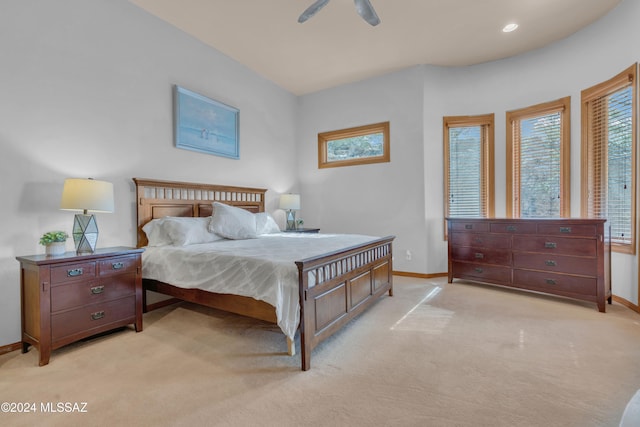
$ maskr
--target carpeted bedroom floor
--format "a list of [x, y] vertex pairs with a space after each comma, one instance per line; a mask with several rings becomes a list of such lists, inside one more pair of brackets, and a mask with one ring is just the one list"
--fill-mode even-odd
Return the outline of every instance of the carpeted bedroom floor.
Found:
[[[640, 315], [614, 302], [603, 315], [591, 304], [489, 286], [395, 277], [395, 297], [386, 297], [313, 352], [311, 371], [299, 371], [299, 357], [287, 357], [284, 336], [270, 324], [188, 304], [172, 305], [144, 315], [144, 332], [136, 333], [130, 328], [54, 351], [49, 366], [37, 367], [37, 349], [23, 355], [18, 351], [0, 356], [0, 402], [35, 403], [36, 413], [0, 413], [0, 425], [7, 426], [333, 426], [618, 426], [627, 403], [640, 387]], [[43, 406], [56, 408], [59, 401], [86, 413], [42, 413]]]

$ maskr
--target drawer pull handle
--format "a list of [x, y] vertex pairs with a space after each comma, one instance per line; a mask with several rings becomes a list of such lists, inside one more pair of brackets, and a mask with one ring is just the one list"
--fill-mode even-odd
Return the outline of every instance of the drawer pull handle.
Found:
[[558, 283], [555, 280], [551, 279], [546, 279], [546, 283], [550, 285], [555, 285]]
[[475, 268], [474, 271], [478, 273], [483, 273], [483, 269], [481, 268]]
[[473, 240], [474, 243], [477, 244], [481, 244], [483, 243], [483, 239], [478, 237], [475, 237]]
[[67, 273], [68, 277], [75, 277], [83, 275], [83, 268], [75, 268], [77, 269], [73, 269], [67, 270]]
[[517, 231], [517, 227], [513, 225], [510, 225], [506, 227], [506, 230], [510, 232], [514, 232]]
[[112, 269], [117, 270], [122, 269], [124, 267], [124, 263], [122, 262], [116, 262], [112, 263]]
[[475, 258], [478, 259], [482, 259], [484, 258], [484, 254], [482, 253], [475, 253]]
[[571, 233], [571, 227], [560, 227], [560, 232], [563, 233]]
[[97, 312], [91, 313], [91, 319], [93, 320], [97, 320], [101, 319], [105, 317], [105, 313], [104, 311], [101, 311]]
[[465, 229], [469, 230], [473, 229], [473, 225], [471, 224], [465, 224]]
[[544, 247], [546, 248], [553, 249], [557, 248], [557, 244], [554, 242], [545, 242]]
[[557, 266], [557, 265], [556, 261], [552, 260], [546, 260], [545, 263], [545, 265], [550, 266]]
[[100, 286], [91, 287], [90, 290], [91, 290], [91, 294], [100, 294], [104, 292], [104, 285], [100, 285]]

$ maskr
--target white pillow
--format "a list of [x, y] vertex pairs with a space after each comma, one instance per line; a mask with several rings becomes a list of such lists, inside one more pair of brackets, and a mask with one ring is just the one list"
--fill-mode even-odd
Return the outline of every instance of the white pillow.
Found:
[[256, 238], [258, 236], [256, 224], [256, 218], [254, 214], [246, 210], [217, 202], [213, 202], [213, 213], [209, 225], [209, 231], [210, 231], [226, 238], [235, 240], [242, 239]]
[[277, 233], [281, 232], [277, 224], [273, 218], [270, 214], [265, 212], [255, 214], [257, 231], [257, 235]]
[[161, 226], [166, 232], [174, 246], [183, 246], [195, 244], [206, 243], [223, 240], [223, 237], [209, 231], [208, 227], [211, 217], [167, 217]]
[[166, 231], [162, 226], [166, 218], [158, 218], [150, 221], [141, 228], [145, 233], [147, 237], [148, 242], [148, 246], [159, 246], [170, 245], [172, 242]]

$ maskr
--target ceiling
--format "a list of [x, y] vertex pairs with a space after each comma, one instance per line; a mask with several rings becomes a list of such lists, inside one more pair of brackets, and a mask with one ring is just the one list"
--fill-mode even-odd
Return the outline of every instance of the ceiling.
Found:
[[[352, 0], [333, 0], [303, 25], [297, 22], [298, 16], [315, 0], [128, 0], [150, 13], [190, 34], [296, 95], [301, 95], [379, 75], [420, 64], [447, 66], [466, 66], [504, 58], [544, 46], [568, 36], [606, 14], [623, 0], [370, 0], [382, 22], [374, 28], [359, 17]], [[502, 33], [502, 27], [511, 22], [519, 23], [519, 28], [511, 33]]]

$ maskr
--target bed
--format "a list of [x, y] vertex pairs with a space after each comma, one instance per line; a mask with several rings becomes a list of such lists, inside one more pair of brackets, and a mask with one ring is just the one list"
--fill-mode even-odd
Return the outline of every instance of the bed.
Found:
[[[296, 273], [292, 277], [297, 295], [297, 327], [300, 344], [301, 368], [305, 371], [311, 369], [311, 351], [321, 342], [336, 332], [344, 325], [376, 302], [384, 294], [393, 295], [392, 263], [392, 247], [393, 235], [381, 238], [374, 237], [355, 242], [344, 240], [345, 247], [334, 248], [325, 252], [293, 261]], [[143, 227], [152, 221], [167, 217], [184, 217], [205, 218], [213, 215], [213, 203], [219, 203], [256, 214], [265, 212], [265, 189], [206, 184], [133, 178], [136, 188], [137, 222], [137, 247], [146, 247], [149, 243]], [[178, 299], [278, 324], [277, 306], [250, 296], [211, 291], [203, 288], [178, 286], [176, 282], [146, 277], [145, 261], [154, 251], [149, 249], [149, 254], [143, 255], [143, 285], [145, 290], [157, 292]], [[285, 334], [289, 354], [295, 354], [294, 336], [290, 331]], [[285, 238], [295, 238], [292, 234], [286, 233]], [[315, 239], [324, 238], [319, 235]]]

